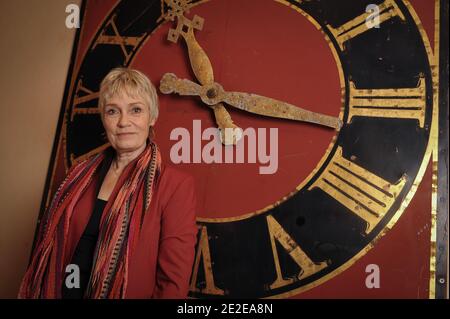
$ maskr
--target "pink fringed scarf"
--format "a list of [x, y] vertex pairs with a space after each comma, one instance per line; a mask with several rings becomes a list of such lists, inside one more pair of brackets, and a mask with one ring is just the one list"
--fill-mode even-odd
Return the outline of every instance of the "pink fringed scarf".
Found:
[[[101, 219], [99, 236], [96, 249], [91, 276], [86, 293], [87, 298], [124, 298], [127, 286], [128, 266], [133, 243], [139, 236], [145, 214], [149, 209], [155, 182], [159, 174], [161, 166], [161, 158], [158, 146], [149, 140], [145, 149], [139, 156], [135, 167], [126, 178], [113, 201], [110, 210], [104, 213]], [[20, 287], [19, 298], [61, 298], [61, 290], [64, 271], [64, 257], [67, 252], [67, 243], [69, 224], [76, 204], [86, 189], [92, 181], [94, 173], [98, 170], [106, 155], [108, 149], [87, 159], [71, 168], [65, 179], [58, 189], [42, 219], [33, 256]], [[139, 192], [142, 188], [144, 196], [143, 211], [135, 209]]]

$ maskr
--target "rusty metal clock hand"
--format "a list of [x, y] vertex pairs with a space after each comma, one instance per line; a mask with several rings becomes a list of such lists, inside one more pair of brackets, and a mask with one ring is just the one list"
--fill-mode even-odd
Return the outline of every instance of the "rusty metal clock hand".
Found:
[[[191, 64], [192, 69], [198, 81], [203, 85], [208, 85], [214, 83], [213, 69], [210, 61], [204, 50], [202, 48], [197, 41], [194, 34], [194, 28], [200, 30], [202, 29], [204, 20], [200, 17], [195, 15], [192, 21], [186, 18], [180, 10], [181, 13], [177, 15], [177, 25], [176, 29], [169, 29], [168, 40], [175, 43], [176, 43], [180, 34], [183, 38], [188, 48], [189, 59]], [[216, 122], [220, 130], [222, 143], [226, 145], [231, 144], [235, 144], [241, 138], [241, 130], [233, 122], [228, 112], [223, 104], [219, 102], [218, 103], [210, 105], [214, 112]], [[231, 128], [230, 134], [225, 135], [226, 128]]]
[[318, 124], [338, 130], [342, 127], [342, 122], [339, 118], [306, 110], [293, 105], [270, 98], [258, 95], [238, 92], [228, 92], [224, 91], [221, 85], [215, 82], [209, 85], [200, 85], [186, 79], [179, 79], [175, 74], [167, 73], [161, 78], [160, 88], [161, 92], [165, 94], [175, 93], [180, 95], [189, 96], [199, 96], [206, 105], [214, 105], [221, 102], [224, 102], [232, 106], [248, 112], [271, 117], [282, 118]]

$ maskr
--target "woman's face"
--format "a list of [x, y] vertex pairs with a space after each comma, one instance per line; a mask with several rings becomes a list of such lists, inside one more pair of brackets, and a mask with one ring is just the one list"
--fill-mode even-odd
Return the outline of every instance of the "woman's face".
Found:
[[108, 139], [113, 148], [118, 152], [131, 151], [137, 150], [145, 144], [149, 132], [149, 128], [155, 121], [150, 118], [150, 114], [149, 107], [146, 106], [143, 99], [139, 97], [133, 98], [124, 93], [113, 97], [106, 101], [103, 112], [102, 120]]

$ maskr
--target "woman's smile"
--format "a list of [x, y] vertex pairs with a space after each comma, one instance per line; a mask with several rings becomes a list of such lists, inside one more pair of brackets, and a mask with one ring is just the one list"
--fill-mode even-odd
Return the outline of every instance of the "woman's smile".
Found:
[[137, 133], [118, 133], [117, 136], [122, 137], [129, 137], [134, 135]]

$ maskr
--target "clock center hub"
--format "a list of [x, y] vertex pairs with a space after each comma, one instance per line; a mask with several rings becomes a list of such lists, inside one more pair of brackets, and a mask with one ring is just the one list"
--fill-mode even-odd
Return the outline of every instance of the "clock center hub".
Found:
[[207, 90], [206, 94], [209, 99], [213, 99], [213, 98], [217, 97], [217, 91], [213, 88], [211, 88]]

